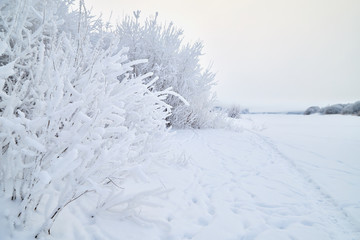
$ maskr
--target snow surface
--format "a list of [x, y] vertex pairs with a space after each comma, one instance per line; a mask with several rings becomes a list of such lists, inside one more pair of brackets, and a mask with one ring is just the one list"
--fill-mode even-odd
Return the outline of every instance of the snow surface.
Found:
[[[94, 204], [91, 193], [68, 206], [61, 214], [52, 228], [50, 239], [157, 239], [236, 240], [329, 239], [360, 239], [360, 118], [351, 116], [251, 115], [244, 115], [242, 119], [236, 120], [243, 127], [243, 131], [217, 130], [180, 130], [173, 133], [169, 142], [168, 159], [133, 169], [137, 176], [124, 190], [124, 195], [133, 200], [133, 204], [124, 206], [116, 197], [117, 202], [108, 200], [108, 212], [92, 212], [91, 208]], [[16, 202], [9, 202], [0, 198], [0, 239], [33, 239], [25, 229], [15, 231], [12, 235], [7, 225], [7, 216]], [[45, 172], [44, 181], [50, 181]]]

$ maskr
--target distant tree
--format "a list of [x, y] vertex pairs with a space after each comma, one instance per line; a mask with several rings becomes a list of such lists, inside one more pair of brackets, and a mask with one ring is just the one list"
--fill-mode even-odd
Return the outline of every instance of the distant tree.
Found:
[[360, 115], [360, 101], [357, 101], [357, 102], [349, 104], [337, 104], [328, 106], [321, 108], [320, 108], [316, 106], [309, 107], [304, 113], [306, 115], [315, 114], [313, 113], [330, 114], [334, 114], [353, 115]]
[[352, 104], [349, 104], [347, 105], [343, 108], [341, 113], [344, 114], [359, 115], [360, 113], [360, 101], [358, 101]]
[[352, 104], [353, 113], [351, 113], [359, 116], [360, 114], [360, 101], [358, 101]]
[[305, 110], [304, 115], [308, 115], [318, 113], [320, 112], [320, 107], [316, 106], [313, 106], [309, 107], [309, 108]]
[[323, 114], [340, 114], [342, 111], [344, 107], [344, 105], [342, 104], [337, 104], [333, 105], [322, 108], [320, 112]]

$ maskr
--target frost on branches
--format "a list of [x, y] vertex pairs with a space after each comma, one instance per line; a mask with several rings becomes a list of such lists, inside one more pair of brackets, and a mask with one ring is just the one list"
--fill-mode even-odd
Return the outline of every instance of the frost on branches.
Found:
[[170, 96], [164, 101], [172, 107], [172, 114], [168, 119], [172, 126], [180, 128], [195, 128], [212, 127], [212, 123], [213, 117], [210, 113], [212, 106], [213, 95], [209, 92], [213, 84], [214, 75], [209, 69], [203, 71], [199, 63], [199, 59], [203, 47], [201, 43], [189, 44], [183, 45], [182, 38], [183, 31], [176, 28], [171, 22], [168, 26], [157, 23], [157, 15], [153, 18], [147, 18], [143, 24], [139, 23], [140, 11], [134, 12], [134, 17], [126, 17], [117, 27], [116, 32], [117, 36], [120, 40], [120, 46], [126, 46], [130, 48], [128, 56], [131, 60], [136, 59], [148, 59], [149, 63], [136, 66], [133, 71], [134, 76], [142, 75], [147, 72], [154, 72], [154, 75], [159, 77], [159, 81], [154, 84], [153, 90], [159, 91], [171, 88], [185, 98], [189, 103], [189, 105], [185, 104], [181, 99], [175, 96]]
[[[115, 185], [121, 185], [131, 172], [127, 170], [157, 157], [163, 153], [159, 151], [167, 132], [165, 119], [169, 117], [170, 107], [164, 102], [167, 92], [149, 90], [155, 82], [144, 84], [144, 80], [152, 74], [137, 74], [133, 77], [132, 71], [138, 67], [132, 67], [145, 61], [127, 62], [126, 51], [116, 51], [120, 43], [109, 41], [105, 45], [102, 39], [106, 39], [106, 32], [102, 32], [99, 22], [90, 17], [83, 4], [80, 4], [80, 11], [70, 13], [68, 8], [71, 1], [50, 0], [44, 1], [1, 0], [0, 5], [0, 183], [1, 190], [0, 197], [9, 198], [18, 204], [17, 212], [13, 212], [9, 218], [10, 228], [19, 230], [37, 223], [35, 235], [50, 234], [50, 230], [57, 217], [68, 204], [88, 194], [99, 194], [97, 208], [105, 207], [106, 196], [114, 196], [114, 191], [118, 191]], [[42, 221], [30, 222], [34, 214], [42, 215]]]

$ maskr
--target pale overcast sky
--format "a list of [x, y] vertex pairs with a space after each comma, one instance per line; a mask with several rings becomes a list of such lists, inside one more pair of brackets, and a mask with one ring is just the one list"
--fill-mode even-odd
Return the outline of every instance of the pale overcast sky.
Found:
[[220, 101], [227, 104], [233, 103], [248, 107], [252, 110], [301, 110], [311, 105], [322, 105], [360, 101], [360, 0], [223, 0], [219, 1], [203, 0], [180, 0], [176, 1], [162, 0], [84, 0], [88, 7], [93, 6], [94, 13], [102, 12], [105, 17], [109, 16], [112, 10], [113, 21], [131, 13], [135, 10], [141, 10], [143, 18], [158, 12], [160, 21], [173, 22], [184, 30], [185, 39], [189, 41], [202, 40], [205, 46], [204, 50], [205, 56], [201, 59], [205, 68], [209, 62], [213, 62], [213, 70], [218, 73], [216, 79], [218, 83], [215, 90]]

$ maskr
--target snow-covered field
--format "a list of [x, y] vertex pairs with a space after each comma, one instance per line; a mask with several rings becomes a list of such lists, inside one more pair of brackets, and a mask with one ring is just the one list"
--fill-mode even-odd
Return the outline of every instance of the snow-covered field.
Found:
[[[52, 229], [51, 239], [151, 239], [242, 240], [262, 239], [267, 240], [337, 239], [341, 240], [360, 239], [360, 118], [351, 116], [251, 115], [245, 115], [237, 122], [244, 127], [242, 131], [220, 130], [179, 130], [173, 133], [170, 139], [167, 159], [136, 169], [138, 178], [133, 180], [132, 187], [124, 190], [129, 198], [133, 197], [133, 205], [122, 206], [120, 201], [109, 213], [93, 213], [87, 209], [93, 204], [91, 194], [69, 206], [58, 218]], [[16, 231], [12, 237], [7, 227], [7, 219], [13, 203], [1, 200], [0, 205], [0, 239], [33, 239], [27, 233], [27, 229]]]
[[334, 115], [332, 116], [323, 116], [319, 115], [311, 116], [299, 116], [289, 115], [280, 117], [272, 115], [269, 115], [260, 117], [266, 127], [262, 134], [273, 140], [282, 155], [289, 160], [298, 171], [325, 196], [355, 225], [358, 231], [360, 231], [360, 121], [359, 117]]

